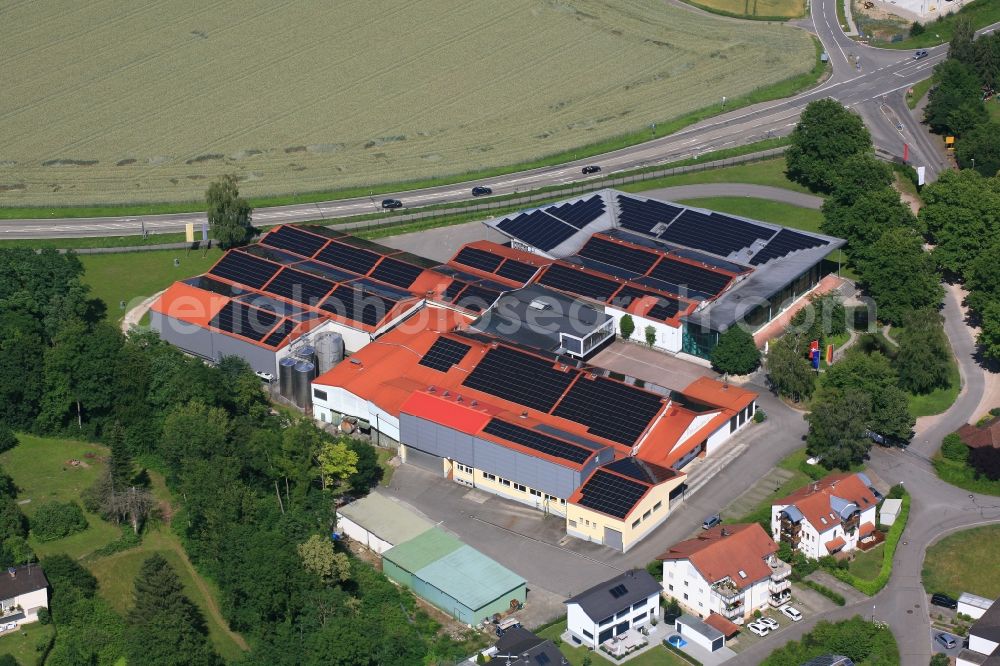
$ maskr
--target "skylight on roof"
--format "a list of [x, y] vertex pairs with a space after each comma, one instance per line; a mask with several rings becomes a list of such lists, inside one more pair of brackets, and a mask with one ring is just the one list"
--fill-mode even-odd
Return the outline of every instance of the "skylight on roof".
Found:
[[745, 571], [741, 569], [741, 570], [738, 571], [739, 576], [743, 579], [747, 579], [747, 575]]
[[821, 517], [821, 523], [824, 525], [828, 524], [827, 523], [827, 521], [825, 517]]

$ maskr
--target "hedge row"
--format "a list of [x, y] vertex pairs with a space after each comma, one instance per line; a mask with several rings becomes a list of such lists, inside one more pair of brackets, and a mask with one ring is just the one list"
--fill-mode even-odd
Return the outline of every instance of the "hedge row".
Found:
[[879, 574], [872, 580], [860, 578], [844, 569], [834, 569], [829, 571], [832, 575], [869, 596], [877, 594], [889, 581], [892, 571], [894, 554], [906, 525], [911, 501], [909, 494], [904, 494], [902, 498], [902, 505], [899, 513], [886, 538], [883, 553], [883, 561]]
[[837, 592], [823, 585], [811, 580], [806, 580], [802, 582], [808, 587], [814, 590], [832, 601], [839, 606], [844, 606], [846, 602], [845, 598]]

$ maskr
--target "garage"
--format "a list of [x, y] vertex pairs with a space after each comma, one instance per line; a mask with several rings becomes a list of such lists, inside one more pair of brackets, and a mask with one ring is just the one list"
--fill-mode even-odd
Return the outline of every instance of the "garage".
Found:
[[722, 632], [707, 624], [703, 621], [689, 614], [684, 614], [676, 620], [675, 627], [678, 634], [688, 641], [696, 644], [707, 650], [714, 652], [725, 647], [725, 637]]
[[443, 477], [444, 471], [444, 466], [442, 458], [413, 447], [409, 445], [400, 445], [400, 451], [402, 460], [406, 463], [436, 474]]

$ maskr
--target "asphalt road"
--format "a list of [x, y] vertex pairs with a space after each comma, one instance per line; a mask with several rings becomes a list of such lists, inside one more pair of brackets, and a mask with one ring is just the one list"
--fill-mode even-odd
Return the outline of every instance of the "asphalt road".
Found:
[[[489, 185], [497, 195], [526, 191], [552, 185], [595, 180], [601, 176], [583, 176], [580, 168], [587, 164], [600, 164], [605, 174], [684, 159], [715, 150], [750, 143], [771, 136], [785, 136], [791, 131], [806, 103], [829, 96], [858, 111], [870, 126], [876, 146], [884, 154], [902, 157], [904, 143], [911, 144], [910, 157], [913, 164], [927, 166], [930, 180], [947, 164], [935, 141], [911, 117], [902, 100], [904, 90], [928, 76], [934, 66], [946, 56], [947, 45], [932, 48], [928, 57], [914, 62], [911, 52], [873, 48], [857, 44], [844, 35], [836, 20], [835, 0], [816, 0], [812, 6], [812, 18], [800, 24], [817, 34], [829, 54], [833, 68], [832, 76], [816, 88], [791, 98], [764, 103], [726, 113], [664, 137], [589, 159], [471, 182], [370, 197], [256, 209], [253, 220], [262, 225], [350, 216], [380, 210], [380, 198], [399, 198], [407, 208], [468, 200], [472, 184]], [[199, 224], [206, 218], [202, 212], [185, 214], [91, 218], [8, 220], [0, 222], [0, 238], [36, 238], [131, 235], [144, 230], [160, 233], [181, 231], [188, 222]]]

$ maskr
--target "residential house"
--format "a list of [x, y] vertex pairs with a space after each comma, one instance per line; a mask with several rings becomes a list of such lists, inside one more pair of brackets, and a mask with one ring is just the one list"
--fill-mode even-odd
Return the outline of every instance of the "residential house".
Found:
[[[692, 615], [705, 620], [714, 612], [728, 622], [741, 622], [759, 609], [778, 606], [790, 599], [790, 566], [776, 557], [778, 547], [758, 523], [732, 525], [719, 525], [704, 531], [695, 538], [676, 543], [658, 558], [663, 561], [663, 589], [666, 595], [673, 598]], [[721, 631], [728, 634], [727, 625]]]
[[855, 550], [860, 542], [875, 537], [877, 500], [872, 490], [872, 483], [864, 473], [840, 473], [829, 475], [791, 494], [772, 503], [771, 536], [778, 542], [784, 541], [806, 556], [815, 559], [828, 555]]
[[956, 666], [995, 666], [1000, 665], [1000, 603], [993, 603], [991, 607], [987, 610], [971, 628], [969, 632], [968, 647], [963, 649], [959, 654], [956, 661]]
[[957, 601], [957, 613], [968, 616], [974, 619], [980, 619], [991, 607], [994, 603], [994, 600], [986, 598], [966, 592], [962, 592]]
[[41, 566], [28, 564], [24, 566], [8, 568], [6, 577], [0, 573], [0, 624], [15, 623], [20, 624], [32, 623], [38, 620], [38, 612], [43, 608], [48, 608], [48, 582]]
[[595, 649], [604, 642], [633, 628], [649, 624], [651, 619], [659, 617], [660, 605], [659, 601], [660, 585], [647, 571], [637, 569], [628, 571], [592, 587], [566, 600], [567, 610], [567, 627], [575, 643], [586, 645]]
[[541, 638], [521, 627], [515, 627], [504, 632], [495, 645], [495, 652], [491, 657], [491, 661], [508, 666], [568, 666], [569, 663], [551, 640]]

